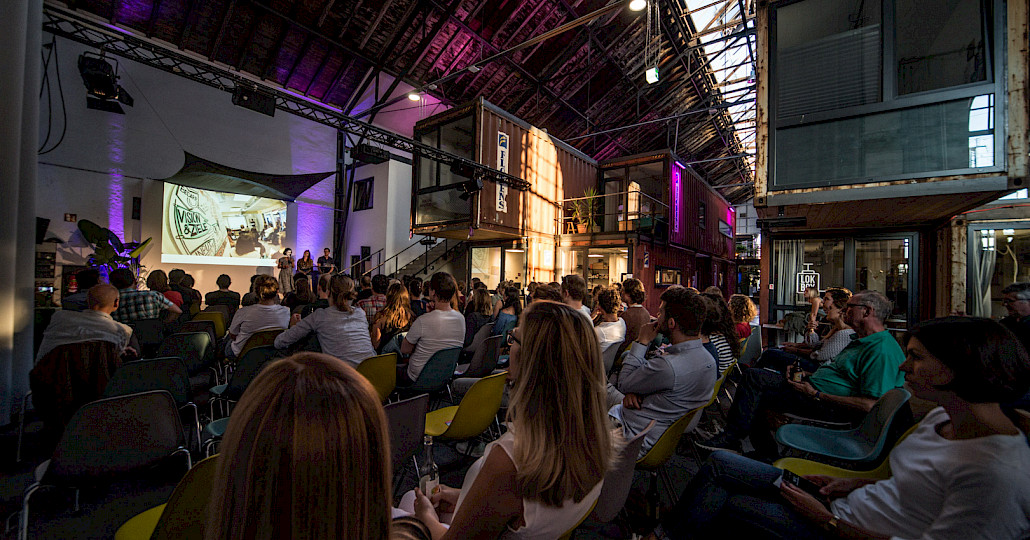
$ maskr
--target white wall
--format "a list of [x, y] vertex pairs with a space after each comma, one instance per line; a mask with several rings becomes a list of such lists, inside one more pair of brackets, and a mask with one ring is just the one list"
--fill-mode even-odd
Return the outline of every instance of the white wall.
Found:
[[[76, 223], [62, 221], [65, 212], [109, 228], [123, 239], [137, 241], [153, 236], [154, 243], [142, 260], [148, 269], [172, 267], [160, 263], [160, 221], [163, 183], [156, 180], [172, 176], [182, 165], [184, 151], [231, 167], [270, 174], [298, 174], [336, 170], [336, 133], [333, 129], [278, 110], [274, 118], [232, 105], [231, 94], [126, 60], [119, 61], [121, 84], [135, 100], [135, 107], [126, 107], [123, 115], [86, 109], [84, 88], [76, 66], [78, 55], [87, 48], [58, 38], [58, 50], [67, 116], [67, 134], [58, 149], [39, 157], [39, 194], [36, 211], [38, 216], [51, 219], [48, 236], [56, 236], [65, 242], [58, 247], [58, 264], [81, 264], [92, 251], [75, 237]], [[298, 201], [289, 205], [288, 242], [298, 255], [309, 248], [317, 259], [323, 247], [332, 246], [333, 193], [336, 176], [331, 176], [302, 194]], [[179, 265], [196, 278], [198, 291], [205, 292], [215, 289], [215, 280], [221, 272], [232, 276], [234, 290], [245, 291], [256, 267], [209, 265]], [[51, 129], [51, 146], [61, 133], [63, 114], [55, 91]], [[41, 106], [40, 139], [46, 135], [49, 116], [45, 96]], [[142, 220], [131, 220], [132, 197], [142, 197]], [[51, 81], [56, 84], [54, 66], [50, 65]]]
[[[394, 160], [376, 165], [362, 165], [357, 168], [354, 177], [355, 181], [374, 178], [372, 209], [349, 213], [344, 244], [346, 252], [341, 267], [349, 268], [352, 255], [360, 255], [360, 246], [370, 246], [372, 253], [384, 248], [382, 260], [391, 257], [418, 240], [418, 238], [409, 239], [410, 225], [411, 165]], [[391, 261], [384, 266], [383, 273], [391, 273], [424, 252], [424, 248], [416, 247], [409, 250], [400, 256], [397, 261]], [[368, 269], [379, 263], [374, 256]]]

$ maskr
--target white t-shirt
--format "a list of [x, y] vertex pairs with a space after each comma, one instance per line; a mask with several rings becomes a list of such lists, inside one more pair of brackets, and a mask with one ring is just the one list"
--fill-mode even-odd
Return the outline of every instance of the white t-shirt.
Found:
[[964, 440], [948, 440], [938, 434], [935, 427], [949, 419], [945, 408], [939, 407], [929, 412], [916, 429], [890, 453], [891, 478], [855, 490], [845, 498], [836, 499], [830, 507], [841, 519], [879, 533], [898, 538], [937, 540], [1002, 539], [1026, 538], [1030, 530], [1030, 448], [1024, 435], [995, 435]]
[[425, 365], [435, 352], [444, 349], [463, 346], [465, 334], [465, 320], [463, 315], [456, 310], [434, 310], [416, 318], [412, 324], [406, 336], [405, 340], [416, 346], [409, 359], [407, 371], [408, 376], [412, 381], [416, 380]]
[[619, 318], [614, 322], [602, 322], [594, 327], [602, 352], [609, 343], [621, 342], [625, 340], [627, 329], [626, 323], [623, 319]]
[[288, 327], [291, 313], [288, 307], [276, 304], [270, 305], [254, 304], [239, 309], [235, 315], [228, 331], [236, 336], [231, 346], [234, 354], [238, 355], [249, 338], [255, 333], [262, 330], [280, 328], [284, 329]]

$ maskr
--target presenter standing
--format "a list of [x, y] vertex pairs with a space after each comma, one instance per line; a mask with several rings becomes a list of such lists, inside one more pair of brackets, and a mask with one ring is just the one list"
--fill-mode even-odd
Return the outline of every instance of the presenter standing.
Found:
[[277, 265], [279, 269], [279, 274], [278, 278], [280, 285], [280, 291], [284, 294], [294, 291], [293, 278], [294, 259], [292, 249], [288, 248], [283, 250], [283, 256], [278, 259]]

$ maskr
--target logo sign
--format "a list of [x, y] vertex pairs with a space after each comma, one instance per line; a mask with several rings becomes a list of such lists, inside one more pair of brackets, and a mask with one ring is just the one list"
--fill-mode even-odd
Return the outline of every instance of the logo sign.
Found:
[[184, 186], [176, 186], [172, 194], [171, 215], [167, 216], [173, 231], [173, 237], [180, 251], [186, 255], [221, 256], [227, 242], [225, 229], [220, 220], [221, 214], [214, 199], [207, 193]]
[[[497, 138], [497, 160], [496, 169], [504, 173], [508, 174], [509, 142], [509, 136], [505, 133], [499, 131]], [[496, 211], [506, 213], [507, 211], [507, 186], [503, 184], [497, 184], [497, 190]]]
[[820, 275], [809, 268], [814, 263], [804, 263], [805, 269], [796, 274], [797, 292], [799, 294], [803, 294], [807, 289], [811, 287], [818, 290], [820, 286]]
[[645, 268], [649, 268], [649, 265], [650, 255], [648, 251], [644, 251], [643, 256], [643, 267]]
[[681, 211], [681, 172], [678, 167], [674, 167], [672, 171], [672, 195], [673, 217], [673, 233], [680, 233]]

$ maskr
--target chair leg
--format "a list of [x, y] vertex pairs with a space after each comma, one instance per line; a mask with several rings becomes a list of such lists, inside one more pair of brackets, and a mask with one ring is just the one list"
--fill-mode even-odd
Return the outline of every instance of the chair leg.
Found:
[[196, 448], [200, 453], [201, 447], [201, 429], [199, 417], [199, 413], [198, 406], [194, 403], [187, 403], [187, 406], [191, 407], [193, 412], [195, 429], [196, 441]]
[[21, 463], [21, 454], [22, 450], [25, 421], [29, 400], [32, 395], [31, 391], [24, 396], [20, 412], [19, 423], [17, 438], [16, 459], [16, 463]]
[[650, 517], [656, 520], [660, 520], [660, 500], [658, 490], [658, 472], [657, 470], [649, 472], [651, 477], [646, 497]]
[[36, 482], [27, 489], [23, 498], [22, 508], [20, 516], [20, 520], [18, 536], [18, 540], [27, 540], [28, 536], [29, 514], [29, 505], [31, 496], [42, 487], [40, 483]]

